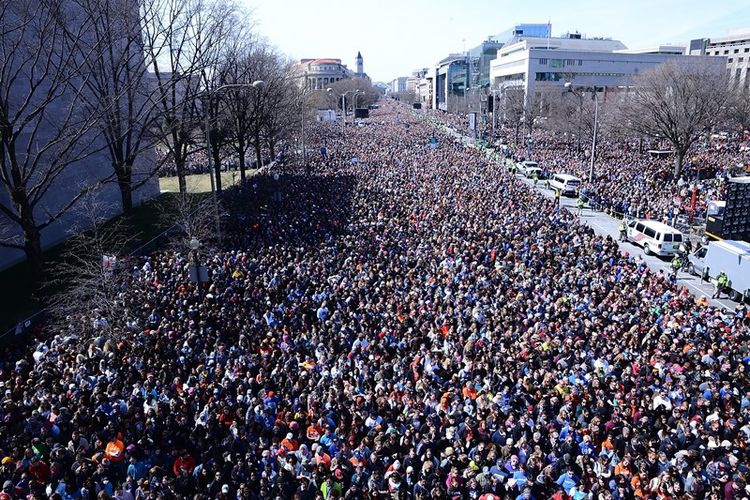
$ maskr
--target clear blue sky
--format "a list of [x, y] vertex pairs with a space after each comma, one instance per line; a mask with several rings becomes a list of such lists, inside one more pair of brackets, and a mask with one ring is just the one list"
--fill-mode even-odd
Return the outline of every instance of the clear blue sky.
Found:
[[363, 54], [365, 70], [374, 81], [387, 81], [399, 76], [408, 76], [413, 69], [430, 66], [451, 52], [459, 52], [477, 45], [488, 36], [503, 32], [518, 23], [551, 23], [553, 36], [576, 31], [589, 36], [603, 36], [621, 40], [630, 49], [665, 43], [686, 44], [692, 38], [724, 35], [729, 29], [750, 28], [750, 0], [626, 0], [614, 1], [569, 0], [375, 0], [370, 2], [346, 0], [239, 0], [253, 10], [253, 17], [260, 33], [283, 52], [294, 59], [320, 57], [341, 58], [351, 69], [355, 67], [355, 57], [358, 50]]

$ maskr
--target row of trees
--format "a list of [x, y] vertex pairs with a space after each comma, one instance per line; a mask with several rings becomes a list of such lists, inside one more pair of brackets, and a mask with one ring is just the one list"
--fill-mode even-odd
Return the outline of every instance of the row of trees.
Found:
[[[6, 194], [0, 194], [0, 246], [23, 250], [37, 277], [41, 272], [41, 233], [72, 209], [90, 191], [110, 182], [118, 186], [124, 212], [133, 208], [135, 191], [151, 180], [165, 163], [173, 166], [179, 178], [180, 191], [185, 191], [188, 159], [198, 152], [212, 155], [217, 185], [221, 189], [220, 164], [225, 156], [237, 157], [243, 179], [251, 153], [260, 165], [264, 149], [274, 154], [277, 143], [298, 133], [306, 96], [292, 80], [290, 62], [255, 35], [249, 13], [233, 0], [16, 0], [0, 3], [0, 182]], [[80, 173], [90, 159], [107, 159], [108, 173], [97, 166], [94, 179], [77, 186], [68, 185], [65, 199], [48, 200], [48, 195], [70, 179], [86, 177]], [[207, 136], [212, 147], [206, 152]]]
[[747, 130], [750, 126], [750, 97], [747, 86], [729, 86], [723, 68], [714, 63], [695, 58], [681, 58], [668, 61], [634, 78], [632, 88], [611, 90], [576, 87], [575, 82], [562, 92], [557, 88], [526, 96], [522, 90], [508, 89], [496, 102], [496, 111], [515, 132], [517, 142], [520, 132], [531, 133], [534, 127], [545, 127], [576, 142], [579, 152], [591, 144], [594, 132], [595, 113], [598, 117], [597, 131], [600, 136], [615, 141], [626, 141], [636, 136], [670, 143], [675, 155], [674, 176], [681, 176], [684, 159], [691, 147], [716, 128]]

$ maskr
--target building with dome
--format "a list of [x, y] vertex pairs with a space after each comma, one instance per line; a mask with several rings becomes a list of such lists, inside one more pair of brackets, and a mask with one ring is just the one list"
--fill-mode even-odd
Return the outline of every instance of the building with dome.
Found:
[[341, 59], [333, 58], [305, 59], [301, 59], [297, 69], [305, 87], [312, 90], [324, 90], [332, 84], [338, 81], [355, 77], [370, 80], [364, 71], [363, 58], [360, 52], [358, 52], [355, 60], [356, 66], [356, 71], [350, 70], [347, 65], [343, 64]]

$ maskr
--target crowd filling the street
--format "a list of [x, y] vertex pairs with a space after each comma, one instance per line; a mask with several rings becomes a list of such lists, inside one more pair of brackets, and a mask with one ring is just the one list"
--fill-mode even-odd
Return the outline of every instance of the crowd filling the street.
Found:
[[[191, 254], [169, 247], [131, 261], [117, 273], [122, 282], [118, 298], [129, 319], [122, 329], [96, 310], [39, 328], [29, 345], [10, 348], [0, 359], [0, 499], [32, 498], [359, 499], [746, 499], [750, 457], [750, 318], [743, 304], [731, 310], [714, 307], [662, 274], [650, 270], [639, 256], [621, 253], [614, 237], [597, 235], [574, 211], [564, 209], [476, 148], [465, 145], [422, 114], [385, 99], [360, 125], [317, 123], [309, 133], [308, 167], [294, 154], [272, 168], [222, 193], [226, 217], [221, 242], [195, 252], [209, 279], [197, 286], [191, 279]], [[604, 144], [591, 191], [602, 209], [666, 219], [689, 180], [669, 179], [670, 161]], [[540, 133], [531, 157], [550, 170], [582, 175], [585, 162]], [[701, 153], [718, 165], [741, 159], [737, 150], [707, 146]], [[705, 183], [704, 197], [722, 184], [715, 177]]]

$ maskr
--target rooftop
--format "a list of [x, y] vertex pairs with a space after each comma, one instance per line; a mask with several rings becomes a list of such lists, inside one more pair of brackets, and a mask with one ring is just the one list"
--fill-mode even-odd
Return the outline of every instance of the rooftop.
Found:
[[327, 58], [322, 58], [318, 59], [302, 59], [299, 64], [341, 64], [341, 59]]
[[681, 55], [686, 53], [686, 46], [666, 44], [665, 45], [661, 45], [649, 47], [633, 49], [629, 49], [615, 50], [616, 53], [635, 54], [676, 54]]
[[578, 38], [572, 35], [568, 37], [551, 37], [547, 38], [537, 37], [524, 37], [517, 42], [506, 46], [498, 50], [498, 54], [505, 54], [521, 50], [538, 49], [561, 50], [574, 50], [594, 52], [610, 52], [627, 50], [627, 48], [621, 41], [604, 38]]

